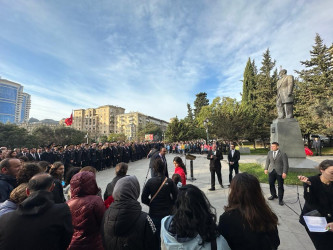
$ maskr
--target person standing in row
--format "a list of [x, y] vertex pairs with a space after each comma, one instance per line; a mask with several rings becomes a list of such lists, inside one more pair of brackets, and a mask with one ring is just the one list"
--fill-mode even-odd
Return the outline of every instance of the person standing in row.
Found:
[[231, 183], [232, 179], [232, 174], [233, 170], [235, 171], [235, 175], [239, 173], [239, 167], [240, 153], [239, 151], [235, 149], [235, 145], [233, 144], [231, 144], [229, 153], [228, 153], [229, 171], [229, 183]]
[[212, 150], [209, 151], [207, 157], [208, 160], [210, 160], [210, 164], [211, 180], [211, 189], [210, 187], [209, 191], [214, 191], [215, 189], [215, 173], [216, 173], [218, 180], [218, 181], [222, 188], [224, 188], [223, 184], [222, 183], [221, 167], [221, 162], [220, 162], [223, 158], [222, 152], [219, 150], [217, 150], [217, 147], [215, 143], [212, 147]]
[[[271, 196], [267, 199], [269, 200], [273, 200], [277, 198], [279, 199], [279, 205], [283, 206], [284, 204], [283, 200], [284, 192], [284, 180], [287, 176], [287, 175], [289, 168], [288, 158], [286, 154], [280, 150], [279, 149], [279, 145], [276, 141], [271, 144], [271, 150], [272, 151], [268, 152], [264, 173], [269, 175], [269, 180], [270, 190]], [[276, 192], [275, 183], [277, 179], [278, 185], [278, 195], [277, 197]]]

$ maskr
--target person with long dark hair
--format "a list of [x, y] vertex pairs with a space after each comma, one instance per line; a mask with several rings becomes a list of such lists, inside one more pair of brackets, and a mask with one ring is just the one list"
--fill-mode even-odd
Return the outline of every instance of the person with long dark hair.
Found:
[[[304, 196], [305, 202], [300, 219], [300, 223], [305, 226], [305, 228], [314, 245], [317, 250], [321, 250], [332, 249], [333, 237], [333, 217], [332, 219], [333, 211], [333, 160], [325, 160], [320, 163], [318, 167], [321, 173], [317, 175], [309, 177], [302, 176], [298, 176], [299, 180], [303, 182], [304, 188]], [[317, 213], [316, 216], [320, 216], [325, 217], [328, 223], [327, 228], [328, 232], [310, 232], [304, 221], [303, 215], [313, 212]]]
[[149, 179], [144, 187], [142, 192], [141, 199], [142, 203], [149, 206], [149, 215], [154, 223], [156, 230], [157, 235], [160, 235], [161, 222], [162, 218], [171, 214], [173, 206], [177, 198], [178, 191], [177, 187], [171, 179], [165, 176], [165, 164], [161, 159], [157, 158], [155, 161], [153, 166], [154, 170], [158, 175]]
[[211, 205], [204, 193], [196, 186], [190, 184], [180, 188], [176, 202], [173, 215], [162, 218], [161, 235], [161, 243], [162, 249], [180, 249], [177, 247], [182, 247], [181, 249], [188, 250], [197, 249], [214, 249], [225, 250], [230, 248], [224, 238], [218, 231], [216, 223], [216, 215], [215, 208], [211, 206]]
[[177, 156], [173, 159], [173, 162], [175, 166], [175, 172], [173, 173], [178, 174], [179, 174], [181, 178], [181, 181], [183, 186], [186, 185], [186, 175], [187, 173], [186, 168], [181, 158]]
[[245, 172], [236, 175], [232, 180], [230, 188], [230, 192], [228, 198], [228, 204], [224, 207], [225, 211], [220, 217], [218, 227], [219, 231], [226, 239], [231, 249], [236, 250], [240, 249], [244, 250], [248, 249], [267, 250], [277, 249], [280, 243], [277, 226], [278, 224], [278, 219], [267, 203], [263, 195], [258, 179], [254, 176]]
[[64, 172], [64, 164], [61, 162], [54, 162], [48, 170], [47, 168], [47, 172], [53, 177], [54, 181], [54, 185], [55, 185], [52, 191], [54, 198], [55, 203], [62, 203], [66, 201], [64, 195], [63, 190], [62, 183]]

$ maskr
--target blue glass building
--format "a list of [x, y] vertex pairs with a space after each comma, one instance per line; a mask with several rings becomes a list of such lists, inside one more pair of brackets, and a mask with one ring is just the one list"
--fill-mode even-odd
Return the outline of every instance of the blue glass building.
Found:
[[20, 123], [25, 122], [29, 119], [30, 103], [30, 95], [23, 92], [23, 86], [17, 83], [0, 78], [0, 123]]

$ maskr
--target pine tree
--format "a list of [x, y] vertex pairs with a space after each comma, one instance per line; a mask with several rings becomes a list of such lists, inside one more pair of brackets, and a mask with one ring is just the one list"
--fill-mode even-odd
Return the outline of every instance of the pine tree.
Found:
[[196, 100], [194, 102], [194, 108], [195, 106], [194, 113], [195, 117], [197, 117], [200, 112], [201, 108], [204, 106], [210, 105], [209, 104], [209, 100], [207, 98], [207, 93], [203, 92], [201, 92], [196, 95]]
[[188, 114], [186, 118], [187, 121], [189, 122], [193, 122], [193, 114], [191, 106], [188, 102], [187, 104]]
[[295, 114], [297, 116], [301, 126], [302, 132], [307, 134], [314, 133], [329, 133], [333, 127], [332, 117], [333, 115], [332, 110], [333, 102], [332, 104], [333, 88], [333, 56], [331, 51], [332, 47], [329, 50], [321, 38], [319, 34], [316, 34], [315, 40], [315, 44], [310, 51], [311, 60], [301, 61], [301, 64], [305, 66], [305, 69], [296, 72], [299, 76], [299, 81], [297, 84], [296, 93], [297, 93], [296, 97]]
[[270, 132], [270, 125], [273, 119], [276, 118], [276, 84], [278, 79], [277, 72], [275, 69], [271, 77], [271, 72], [275, 66], [276, 62], [272, 60], [269, 49], [268, 49], [263, 53], [262, 65], [259, 73], [256, 77], [256, 86], [253, 104], [255, 113], [254, 122], [258, 135], [262, 140], [269, 138]]
[[252, 102], [254, 101], [254, 97], [255, 95], [254, 93], [256, 88], [255, 83], [255, 71], [253, 67], [253, 65], [250, 58], [249, 58], [246, 65], [243, 76], [244, 77], [243, 82], [242, 104], [244, 106], [253, 106]]

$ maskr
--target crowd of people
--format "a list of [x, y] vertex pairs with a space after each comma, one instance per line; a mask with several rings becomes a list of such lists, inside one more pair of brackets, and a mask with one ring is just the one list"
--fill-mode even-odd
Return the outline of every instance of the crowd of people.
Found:
[[[96, 173], [99, 169], [96, 165], [74, 164], [74, 160], [69, 162], [61, 158], [54, 162], [42, 161], [25, 161], [23, 157], [30, 157], [25, 153], [34, 154], [34, 151], [24, 149], [14, 157], [11, 150], [3, 150], [4, 157], [0, 163], [0, 249], [277, 249], [280, 244], [278, 229], [278, 217], [271, 209], [264, 197], [258, 179], [247, 173], [238, 173], [238, 165], [239, 155], [232, 144], [227, 160], [231, 163], [230, 188], [228, 202], [224, 208], [225, 212], [218, 218], [215, 210], [204, 193], [198, 187], [186, 183], [187, 170], [181, 158], [176, 155], [173, 160], [174, 168], [168, 167], [165, 155], [169, 149], [167, 145], [148, 143], [150, 144], [136, 144], [150, 160], [151, 176], [141, 189], [137, 177], [127, 175], [128, 165], [122, 158], [113, 157], [111, 161], [104, 160], [113, 166], [116, 158], [115, 175], [104, 191], [100, 189], [96, 180]], [[301, 222], [306, 228], [317, 249], [329, 249], [332, 236], [333, 223], [332, 219], [333, 205], [332, 185], [333, 181], [333, 161], [324, 161], [319, 167], [322, 174], [312, 177], [299, 176], [300, 181], [304, 182], [306, 204], [303, 210], [303, 215], [316, 208], [328, 221], [328, 232], [320, 234], [310, 232], [301, 217]], [[211, 161], [221, 161], [215, 143], [206, 156]], [[104, 150], [114, 147], [119, 151], [125, 152], [126, 145], [103, 144]], [[79, 150], [91, 152], [100, 145], [92, 144], [86, 150], [86, 145]], [[46, 153], [56, 155], [59, 151], [53, 147], [44, 149]], [[141, 203], [149, 207], [149, 213], [143, 212], [139, 200], [141, 193]], [[141, 156], [138, 149], [133, 160], [138, 160]], [[75, 148], [63, 148], [63, 155]], [[212, 162], [214, 169], [213, 174], [215, 179], [216, 166]]]
[[[213, 149], [212, 148], [213, 143], [207, 143], [207, 141], [203, 140], [192, 140], [190, 141], [182, 141], [178, 142], [168, 143], [165, 146], [169, 154], [170, 153], [184, 154], [189, 153], [206, 154]], [[227, 141], [224, 141], [220, 143], [219, 142], [215, 142], [219, 148], [219, 150], [225, 154], [230, 150], [231, 143]]]
[[0, 159], [11, 158], [18, 158], [25, 162], [34, 162], [45, 161], [51, 164], [59, 161], [63, 163], [66, 171], [71, 166], [83, 167], [88, 166], [92, 166], [98, 171], [106, 169], [106, 168], [115, 167], [118, 163], [123, 162], [127, 163], [136, 161], [145, 158], [149, 152], [154, 147], [158, 147], [162, 146], [162, 142], [146, 142], [138, 143], [134, 142], [130, 143], [117, 142], [111, 143], [105, 142], [107, 143], [93, 143], [89, 144], [83, 143], [79, 145], [57, 146], [59, 145], [52, 144], [45, 147], [35, 148], [27, 149], [29, 148], [22, 148], [8, 149], [5, 147], [0, 147]]

